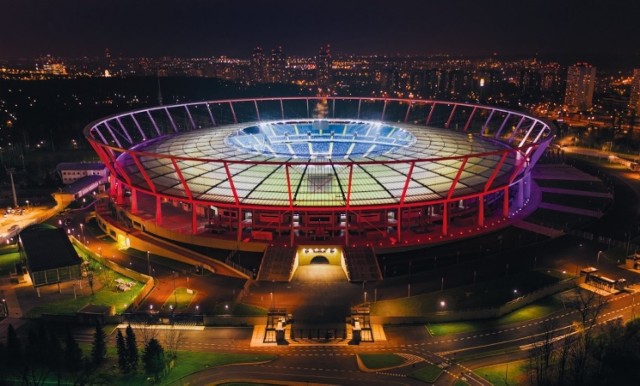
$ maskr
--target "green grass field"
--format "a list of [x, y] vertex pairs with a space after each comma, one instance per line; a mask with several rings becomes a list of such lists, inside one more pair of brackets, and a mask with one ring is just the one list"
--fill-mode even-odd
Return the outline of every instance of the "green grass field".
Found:
[[439, 378], [443, 371], [443, 370], [438, 367], [434, 365], [428, 365], [421, 368], [411, 373], [410, 376], [421, 381], [428, 383], [434, 383]]
[[192, 290], [192, 294], [187, 292], [187, 288], [180, 287], [175, 289], [175, 290], [164, 303], [164, 309], [169, 309], [171, 305], [175, 311], [178, 312], [186, 311], [197, 293], [197, 291]]
[[[371, 314], [377, 316], [419, 316], [443, 310], [467, 309], [496, 307], [513, 300], [514, 289], [518, 290], [518, 294], [526, 294], [560, 281], [561, 279], [554, 275], [550, 275], [543, 271], [532, 271], [485, 282], [480, 282], [476, 286], [472, 285], [454, 288], [440, 292], [432, 292], [410, 297], [379, 301], [374, 304], [371, 309]], [[440, 308], [440, 301], [445, 301], [446, 309]]]
[[242, 303], [238, 303], [233, 310], [233, 316], [267, 316], [267, 309], [260, 307], [248, 304]]
[[497, 319], [467, 321], [444, 323], [436, 323], [428, 324], [426, 327], [430, 335], [435, 336], [441, 336], [479, 331], [498, 327], [498, 326], [527, 321], [543, 317], [551, 313], [561, 310], [563, 306], [562, 302], [553, 296], [549, 296], [534, 303], [523, 307]]
[[528, 377], [526, 372], [527, 360], [521, 360], [523, 361], [518, 361], [495, 365], [476, 369], [474, 373], [482, 377], [496, 386], [502, 386], [515, 385], [528, 384]]
[[361, 360], [365, 367], [369, 369], [379, 369], [392, 367], [401, 365], [406, 361], [405, 358], [399, 356], [395, 354], [358, 354]]
[[20, 261], [20, 256], [18, 252], [11, 252], [7, 253], [0, 254], [0, 275], [8, 275], [11, 271], [15, 270], [15, 264]]
[[[266, 354], [243, 354], [221, 353], [178, 351], [177, 359], [174, 364], [174, 367], [156, 384], [161, 385], [168, 385], [176, 382], [180, 385], [180, 379], [196, 372], [215, 367], [233, 364], [262, 362], [274, 360], [278, 356]], [[153, 383], [147, 381], [148, 376], [144, 373], [141, 362], [137, 374], [121, 374], [118, 369], [116, 348], [111, 345], [107, 349], [107, 358], [103, 364], [97, 370], [93, 370], [91, 377], [88, 384], [109, 384], [129, 386], [134, 386]], [[91, 345], [82, 343], [81, 348], [85, 356], [90, 355], [91, 351]], [[53, 383], [53, 378], [49, 381], [44, 383]], [[140, 349], [140, 355], [142, 355], [142, 346]], [[163, 343], [160, 335], [161, 344]]]

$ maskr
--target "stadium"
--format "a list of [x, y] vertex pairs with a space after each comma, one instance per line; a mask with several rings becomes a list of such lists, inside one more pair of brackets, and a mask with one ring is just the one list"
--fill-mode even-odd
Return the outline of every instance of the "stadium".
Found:
[[110, 210], [114, 218], [134, 228], [163, 238], [196, 245], [233, 250], [264, 251], [267, 246], [315, 250], [348, 247], [389, 251], [468, 237], [491, 230], [525, 207], [530, 196], [531, 170], [554, 136], [551, 127], [543, 121], [523, 113], [490, 106], [431, 100], [328, 97], [296, 97], [210, 101], [157, 107], [122, 113], [95, 122], [86, 127], [84, 134], [110, 172]]

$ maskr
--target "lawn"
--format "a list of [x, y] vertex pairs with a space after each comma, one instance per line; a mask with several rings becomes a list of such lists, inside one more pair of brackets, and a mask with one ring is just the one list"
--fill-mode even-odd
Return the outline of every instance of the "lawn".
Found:
[[[28, 317], [38, 317], [42, 314], [74, 314], [83, 307], [88, 304], [107, 306], [114, 305], [116, 313], [122, 313], [130, 305], [133, 300], [142, 289], [142, 284], [138, 283], [128, 291], [122, 292], [112, 288], [103, 287], [92, 294], [78, 296], [75, 300], [70, 293], [64, 294], [70, 298], [57, 300], [50, 296], [46, 299], [46, 303], [35, 307], [28, 312]], [[77, 289], [78, 294], [82, 291], [87, 292], [87, 283], [83, 283], [83, 290]], [[114, 279], [119, 277], [131, 282], [131, 279], [115, 274]]]
[[374, 370], [375, 369], [380, 369], [398, 366], [402, 364], [406, 361], [405, 358], [399, 356], [395, 354], [357, 354], [366, 368]]
[[[274, 360], [278, 356], [266, 354], [242, 354], [178, 351], [178, 358], [174, 366], [158, 384], [161, 385], [167, 385], [180, 381], [180, 379], [199, 371], [214, 367], [234, 364], [264, 362]], [[142, 363], [139, 364], [139, 368], [137, 373], [124, 375], [119, 372], [117, 362], [117, 354], [114, 345], [107, 346], [107, 359], [98, 370], [94, 370], [89, 383], [92, 384], [105, 384], [128, 385], [135, 386], [145, 384], [151, 384], [147, 380], [147, 376], [142, 369], [143, 367]], [[90, 356], [92, 346], [84, 344], [81, 346], [84, 356]], [[140, 355], [142, 355], [142, 346], [140, 349]]]
[[[90, 262], [90, 266], [94, 273], [94, 282], [103, 284], [100, 286], [94, 286], [94, 294], [89, 293], [87, 279], [83, 279], [83, 289], [76, 288], [77, 298], [74, 299], [73, 294], [68, 291], [62, 294], [54, 294], [50, 295], [44, 300], [42, 304], [35, 307], [28, 312], [28, 317], [39, 317], [42, 313], [53, 314], [74, 314], [80, 309], [88, 304], [107, 306], [113, 305], [117, 314], [125, 311], [143, 288], [143, 284], [135, 281], [112, 270], [102, 265], [95, 260], [89, 258], [85, 252], [76, 248], [79, 255]], [[121, 279], [127, 282], [135, 282], [135, 285], [131, 287], [128, 291], [120, 291], [116, 289], [115, 280]]]
[[442, 369], [434, 365], [430, 364], [417, 370], [410, 374], [410, 376], [421, 381], [428, 383], [433, 383], [439, 378], [443, 371]]
[[525, 360], [479, 368], [474, 371], [474, 373], [482, 377], [491, 383], [496, 386], [504, 386], [513, 385], [528, 384], [528, 376], [526, 372], [527, 361]]
[[8, 275], [10, 272], [15, 270], [15, 264], [20, 261], [20, 254], [17, 252], [11, 252], [9, 253], [4, 253], [0, 255], [0, 275]]
[[466, 382], [459, 379], [455, 381], [453, 385], [456, 386], [466, 386], [470, 385]]
[[426, 326], [430, 335], [435, 336], [441, 336], [479, 331], [498, 327], [498, 326], [526, 321], [543, 317], [551, 313], [561, 310], [563, 306], [562, 302], [553, 296], [549, 296], [534, 303], [523, 307], [508, 314], [496, 319], [442, 323], [433, 323]]
[[238, 303], [233, 310], [233, 316], [267, 316], [267, 309], [258, 306], [242, 303]]
[[193, 299], [197, 293], [197, 291], [191, 290], [191, 294], [187, 290], [187, 288], [181, 287], [175, 289], [169, 297], [164, 304], [163, 309], [168, 309], [171, 305], [175, 310], [177, 312], [187, 311]]
[[519, 294], [526, 294], [552, 284], [557, 283], [560, 279], [543, 271], [530, 271], [496, 280], [479, 283], [475, 286], [471, 285], [454, 288], [440, 292], [432, 292], [410, 297], [379, 301], [372, 306], [371, 314], [377, 316], [421, 316], [431, 313], [444, 310], [440, 305], [440, 301], [445, 301], [447, 310], [496, 307], [513, 300], [513, 292], [516, 288]]

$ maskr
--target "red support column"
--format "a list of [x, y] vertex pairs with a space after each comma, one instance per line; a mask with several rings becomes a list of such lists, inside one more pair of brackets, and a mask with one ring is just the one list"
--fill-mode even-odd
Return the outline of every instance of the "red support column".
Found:
[[504, 190], [503, 205], [503, 217], [506, 218], [509, 216], [509, 186], [506, 186]]
[[162, 223], [162, 201], [160, 196], [156, 196], [156, 211], [155, 215], [156, 219], [156, 223], [157, 225], [161, 225]]
[[197, 228], [198, 230], [197, 223], [197, 205], [194, 203], [192, 203], [192, 234], [197, 234]]
[[349, 167], [349, 174], [347, 190], [346, 205], [346, 213], [345, 230], [345, 243], [348, 247], [349, 239], [349, 214], [351, 195], [351, 194], [353, 171], [354, 164], [350, 164]]
[[457, 104], [454, 104], [453, 108], [450, 114], [446, 123], [445, 124], [445, 128], [448, 129], [449, 129], [450, 124], [455, 113], [457, 106]]
[[479, 197], [478, 195], [478, 226], [483, 227], [484, 225], [485, 214], [484, 211], [484, 195], [480, 195]]
[[123, 203], [124, 194], [123, 189], [122, 183], [118, 183], [117, 185], [116, 196], [116, 202], [118, 205], [122, 205]]
[[237, 216], [238, 218], [238, 222], [237, 227], [238, 225], [237, 234], [237, 242], [240, 243], [242, 239], [242, 209], [238, 208]]
[[398, 216], [396, 220], [397, 232], [398, 238], [398, 242], [399, 244], [402, 240], [401, 229], [401, 220], [402, 210], [400, 206], [397, 210], [397, 216]]
[[131, 212], [132, 214], [136, 214], [138, 211], [138, 205], [137, 194], [137, 190], [132, 188], [131, 191]]
[[294, 238], [293, 217], [294, 213], [293, 212], [293, 199], [291, 185], [289, 169], [289, 165], [287, 162], [285, 165], [285, 170], [287, 185], [288, 196], [290, 213], [291, 214], [290, 223], [290, 244], [293, 245], [294, 243]]
[[434, 111], [436, 107], [436, 102], [432, 103], [430, 111], [426, 119], [425, 125], [427, 125], [428, 126], [430, 122]]
[[442, 233], [445, 237], [448, 233], [448, 202], [443, 203], [442, 223]]
[[109, 188], [109, 192], [110, 196], [115, 196], [116, 194], [116, 186], [117, 182], [115, 177], [113, 173], [112, 172], [109, 176], [109, 181], [110, 185]]

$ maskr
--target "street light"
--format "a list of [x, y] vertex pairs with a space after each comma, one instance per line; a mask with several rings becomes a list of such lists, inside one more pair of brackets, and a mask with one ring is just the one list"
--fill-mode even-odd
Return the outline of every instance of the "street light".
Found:
[[27, 210], [29, 209], [29, 200], [24, 201], [26, 202]]
[[150, 259], [150, 251], [147, 250], [146, 253], [147, 260], [148, 266], [148, 275], [151, 276], [151, 272]]
[[518, 291], [519, 290], [515, 289], [513, 291], [513, 298], [515, 299], [517, 297]]
[[80, 223], [80, 226], [82, 238], [82, 242], [84, 245], [86, 238], [85, 240], [84, 233], [84, 224], [82, 223]]
[[597, 257], [596, 266], [600, 265], [599, 264], [599, 261], [602, 253], [604, 252], [600, 250], [599, 252], [598, 250]]
[[443, 300], [441, 300], [440, 303], [440, 307], [444, 307], [443, 308], [446, 306], [446, 302]]

